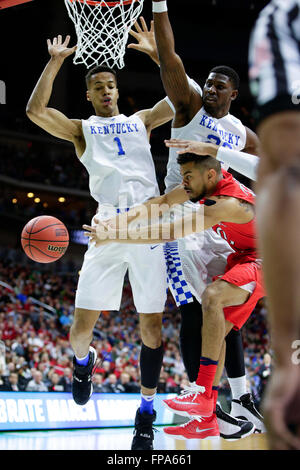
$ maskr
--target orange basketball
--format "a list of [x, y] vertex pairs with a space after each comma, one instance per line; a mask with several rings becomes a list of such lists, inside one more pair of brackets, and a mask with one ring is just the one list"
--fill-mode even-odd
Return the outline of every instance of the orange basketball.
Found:
[[28, 257], [37, 262], [42, 263], [50, 263], [56, 261], [64, 255], [69, 245], [69, 234], [65, 225], [58, 219], [54, 217], [45, 215], [36, 217], [29, 221], [22, 230], [21, 238], [21, 242], [23, 249]]

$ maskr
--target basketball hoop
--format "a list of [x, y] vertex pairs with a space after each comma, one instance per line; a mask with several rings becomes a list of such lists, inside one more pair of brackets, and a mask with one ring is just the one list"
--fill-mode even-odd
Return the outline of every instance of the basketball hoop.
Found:
[[74, 59], [74, 64], [84, 64], [89, 68], [95, 65], [105, 65], [109, 67], [117, 66], [120, 69], [124, 67], [124, 58], [129, 31], [141, 13], [143, 6], [143, 0], [98, 1], [92, 0], [64, 0], [69, 16], [74, 24], [77, 37], [77, 47]]

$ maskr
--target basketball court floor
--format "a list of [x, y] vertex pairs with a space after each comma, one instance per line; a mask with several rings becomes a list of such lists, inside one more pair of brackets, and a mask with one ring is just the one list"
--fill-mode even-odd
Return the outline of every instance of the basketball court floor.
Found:
[[[115, 428], [76, 430], [42, 431], [26, 431], [4, 432], [0, 433], [0, 451], [9, 450], [33, 450], [37, 451], [72, 450], [104, 450], [108, 451], [121, 450], [130, 450], [133, 433], [133, 427], [128, 428]], [[230, 442], [221, 438], [202, 440], [193, 439], [189, 440], [182, 440], [174, 439], [164, 434], [162, 426], [157, 426], [155, 434], [154, 446], [155, 450], [176, 450], [180, 451], [211, 450], [268, 450], [266, 434], [254, 434], [245, 438]]]

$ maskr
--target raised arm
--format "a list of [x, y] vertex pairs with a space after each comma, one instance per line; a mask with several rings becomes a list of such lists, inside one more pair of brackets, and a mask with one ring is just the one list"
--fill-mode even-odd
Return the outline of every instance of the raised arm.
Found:
[[153, 0], [153, 7], [154, 29], [160, 65], [160, 72], [164, 88], [167, 95], [175, 107], [176, 113], [173, 125], [175, 127], [180, 127], [185, 125], [191, 120], [202, 105], [202, 98], [189, 84], [185, 71], [184, 66], [181, 59], [175, 51], [175, 44], [174, 37], [167, 11], [157, 12], [162, 2], [158, 0]]
[[26, 113], [30, 120], [53, 136], [72, 142], [75, 146], [76, 151], [78, 156], [81, 156], [85, 148], [85, 144], [82, 130], [81, 121], [67, 118], [63, 113], [55, 109], [48, 107], [48, 103], [51, 97], [54, 81], [65, 59], [75, 51], [76, 46], [68, 48], [70, 37], [68, 35], [63, 43], [60, 35], [56, 38], [54, 38], [52, 43], [47, 39], [48, 51], [51, 57], [36, 85], [28, 102], [26, 109]]

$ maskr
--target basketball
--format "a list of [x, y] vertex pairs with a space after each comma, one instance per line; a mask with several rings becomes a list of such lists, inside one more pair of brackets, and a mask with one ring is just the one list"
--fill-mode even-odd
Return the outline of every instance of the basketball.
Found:
[[22, 248], [28, 257], [37, 262], [42, 263], [50, 263], [56, 261], [64, 255], [69, 245], [69, 234], [65, 225], [57, 218], [45, 215], [36, 217], [29, 221], [22, 230], [21, 239]]

